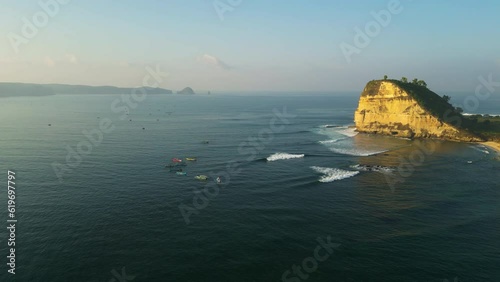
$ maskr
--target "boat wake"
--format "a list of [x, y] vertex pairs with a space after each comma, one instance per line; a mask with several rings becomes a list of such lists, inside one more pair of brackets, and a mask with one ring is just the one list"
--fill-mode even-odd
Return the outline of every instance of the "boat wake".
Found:
[[282, 153], [278, 152], [278, 153], [273, 154], [266, 158], [267, 161], [288, 160], [287, 159], [303, 158], [306, 155], [302, 154], [296, 154]]
[[329, 168], [323, 167], [313, 166], [310, 168], [320, 173], [323, 174], [319, 179], [319, 182], [328, 183], [328, 182], [332, 182], [334, 181], [352, 177], [360, 173], [358, 172], [360, 171], [350, 171], [334, 168]]

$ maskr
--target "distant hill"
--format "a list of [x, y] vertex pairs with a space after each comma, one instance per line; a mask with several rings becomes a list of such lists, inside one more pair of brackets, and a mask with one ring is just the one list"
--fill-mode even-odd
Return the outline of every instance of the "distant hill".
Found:
[[131, 94], [136, 89], [144, 89], [149, 94], [172, 94], [172, 91], [167, 89], [146, 87], [134, 88], [123, 88], [111, 86], [95, 86], [75, 85], [53, 84], [40, 84], [18, 83], [0, 83], [0, 97], [17, 96], [42, 96], [60, 94]]
[[177, 91], [177, 94], [188, 95], [194, 95], [195, 93], [193, 89], [189, 87], [184, 88], [183, 90], [179, 91]]
[[0, 97], [17, 96], [40, 96], [55, 95], [53, 89], [44, 85], [34, 84], [9, 83], [8, 83], [0, 83]]

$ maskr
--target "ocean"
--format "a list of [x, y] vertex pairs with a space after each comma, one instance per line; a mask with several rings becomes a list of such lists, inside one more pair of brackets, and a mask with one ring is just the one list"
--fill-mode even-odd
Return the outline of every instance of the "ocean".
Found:
[[[142, 101], [123, 102], [120, 95], [69, 95], [0, 98], [0, 164], [3, 176], [0, 195], [1, 216], [5, 225], [0, 233], [0, 253], [3, 258], [0, 281], [291, 281], [426, 281], [500, 281], [500, 163], [497, 153], [481, 145], [429, 140], [414, 140], [359, 134], [351, 127], [359, 93], [309, 94], [287, 95], [150, 95]], [[8, 218], [7, 178], [9, 170], [15, 173], [15, 274], [9, 273]], [[500, 114], [500, 100], [482, 102], [476, 112]], [[165, 167], [174, 158], [182, 159], [184, 176]], [[211, 177], [206, 183], [193, 177], [201, 174]], [[185, 161], [186, 157], [194, 157], [197, 161]], [[222, 183], [215, 184], [215, 177], [220, 177]]]

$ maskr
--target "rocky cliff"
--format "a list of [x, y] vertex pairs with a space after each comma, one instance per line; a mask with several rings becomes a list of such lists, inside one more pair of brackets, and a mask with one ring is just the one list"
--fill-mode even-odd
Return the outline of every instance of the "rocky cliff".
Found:
[[482, 141], [482, 138], [459, 127], [461, 115], [453, 112], [453, 107], [440, 96], [423, 86], [414, 85], [393, 80], [375, 80], [368, 83], [362, 93], [359, 102], [354, 118], [356, 127], [359, 132], [382, 134], [410, 138], [436, 138], [459, 141]]

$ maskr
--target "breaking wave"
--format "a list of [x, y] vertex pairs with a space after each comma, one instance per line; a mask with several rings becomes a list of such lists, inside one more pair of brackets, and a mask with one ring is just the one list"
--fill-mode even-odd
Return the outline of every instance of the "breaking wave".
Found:
[[395, 169], [394, 167], [388, 167], [377, 165], [367, 165], [357, 164], [355, 165], [349, 166], [353, 169], [360, 171], [372, 171], [384, 173], [390, 173], [396, 170]]
[[356, 156], [370, 156], [380, 154], [388, 151], [389, 150], [375, 151], [371, 150], [367, 150], [351, 148], [328, 148], [332, 151], [336, 153], [347, 155]]
[[487, 149], [487, 148], [481, 145], [479, 146], [472, 146], [470, 147], [477, 151], [487, 154], [491, 154], [490, 153]]
[[342, 127], [338, 125], [334, 125], [326, 124], [327, 125], [322, 125], [319, 127], [326, 128], [335, 128]]
[[335, 143], [342, 140], [346, 139], [347, 137], [345, 138], [340, 138], [327, 140], [321, 141], [318, 142], [321, 144], [328, 144]]
[[266, 158], [267, 161], [273, 161], [291, 159], [298, 158], [302, 158], [306, 155], [302, 154], [298, 154], [280, 153], [275, 153]]
[[339, 133], [346, 136], [351, 137], [353, 137], [357, 135], [358, 133], [354, 127], [349, 127], [351, 128], [342, 129], [344, 130], [339, 130], [338, 133]]
[[324, 167], [312, 166], [311, 169], [316, 170], [314, 171], [324, 174], [319, 178], [319, 182], [323, 182], [325, 183], [352, 177], [360, 173], [358, 172], [360, 171], [350, 171], [334, 168], [328, 168]]

